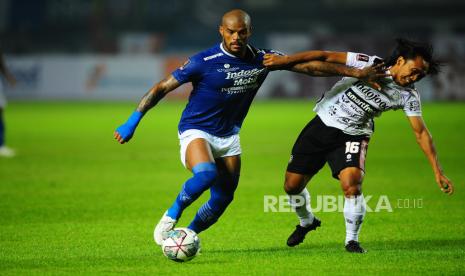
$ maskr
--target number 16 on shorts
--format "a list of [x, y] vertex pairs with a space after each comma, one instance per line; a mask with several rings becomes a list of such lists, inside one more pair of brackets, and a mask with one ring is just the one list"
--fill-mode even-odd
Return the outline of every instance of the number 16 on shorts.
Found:
[[354, 154], [355, 153], [359, 153], [360, 147], [360, 142], [346, 142], [346, 147], [345, 154], [350, 153]]
[[368, 143], [368, 140], [360, 140], [358, 141], [347, 141], [345, 144], [345, 166], [353, 166], [358, 167], [364, 171], [365, 171], [365, 161]]

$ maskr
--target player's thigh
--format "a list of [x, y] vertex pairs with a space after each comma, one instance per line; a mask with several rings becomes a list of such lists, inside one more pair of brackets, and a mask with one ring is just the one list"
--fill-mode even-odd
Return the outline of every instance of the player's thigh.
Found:
[[215, 162], [212, 153], [210, 146], [207, 140], [203, 138], [196, 138], [189, 143], [186, 150], [186, 167], [190, 170], [198, 164], [208, 162]]
[[[297, 153], [294, 148], [292, 153], [290, 161], [289, 161], [285, 175], [284, 190], [289, 194], [298, 194], [305, 188], [307, 184], [313, 176], [319, 172], [326, 162], [323, 152], [319, 152], [316, 150], [312, 153]], [[316, 147], [309, 144], [308, 144], [308, 147]]]
[[369, 138], [362, 136], [352, 136], [348, 135], [343, 139], [341, 139], [339, 146], [327, 154], [326, 158], [331, 169], [333, 177], [340, 180], [341, 184], [346, 183], [350, 185], [354, 185], [362, 182], [363, 176], [365, 172], [365, 162], [368, 146]]
[[305, 187], [312, 176], [319, 172], [326, 162], [326, 156], [327, 150], [331, 145], [337, 131], [335, 128], [330, 128], [325, 125], [317, 115], [304, 128], [299, 135], [292, 149], [291, 156], [287, 166], [284, 188], [286, 192], [291, 194], [298, 193]]
[[241, 166], [241, 157], [240, 155], [237, 155], [233, 156], [228, 156], [214, 159], [217, 165], [218, 173], [221, 174], [234, 176], [232, 175], [238, 175], [240, 174]]

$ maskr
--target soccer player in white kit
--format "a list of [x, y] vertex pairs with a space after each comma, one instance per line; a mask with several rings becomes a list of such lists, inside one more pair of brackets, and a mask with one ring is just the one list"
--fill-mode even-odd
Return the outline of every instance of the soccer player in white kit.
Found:
[[306, 186], [310, 179], [328, 162], [334, 178], [339, 180], [345, 196], [344, 213], [346, 228], [345, 249], [351, 253], [365, 253], [358, 240], [359, 233], [366, 211], [366, 205], [361, 188], [365, 170], [365, 159], [369, 140], [374, 130], [374, 117], [380, 116], [384, 111], [402, 109], [408, 118], [419, 145], [430, 162], [435, 175], [435, 179], [441, 190], [449, 195], [453, 193], [453, 183], [443, 174], [431, 136], [422, 118], [420, 96], [413, 84], [428, 74], [437, 74], [439, 65], [433, 58], [431, 45], [399, 39], [396, 47], [391, 56], [384, 61], [378, 57], [357, 53], [313, 51], [299, 53], [289, 56], [281, 56], [269, 55], [265, 56], [264, 64], [270, 68], [280, 69], [311, 60], [319, 59], [358, 68], [362, 68], [384, 62], [389, 76], [372, 85], [356, 78], [344, 77], [322, 96], [313, 109], [318, 115], [306, 125], [295, 142], [285, 176], [284, 188], [290, 199], [290, 203], [295, 209], [300, 222], [287, 241], [288, 246], [295, 246], [303, 242], [306, 234], [320, 226], [321, 222], [312, 214], [310, 206], [310, 196]]

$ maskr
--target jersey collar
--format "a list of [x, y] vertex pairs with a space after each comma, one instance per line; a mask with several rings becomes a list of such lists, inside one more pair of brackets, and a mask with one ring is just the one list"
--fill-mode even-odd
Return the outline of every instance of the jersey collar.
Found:
[[220, 43], [220, 48], [224, 54], [225, 54], [230, 57], [237, 58], [239, 58], [231, 54], [224, 49], [223, 43]]
[[[226, 51], [223, 45], [223, 43], [220, 43], [220, 48], [223, 53], [230, 57], [236, 58], [240, 58]], [[253, 58], [257, 57], [256, 56], [254, 52], [249, 44], [246, 45], [248, 50], [252, 53]]]

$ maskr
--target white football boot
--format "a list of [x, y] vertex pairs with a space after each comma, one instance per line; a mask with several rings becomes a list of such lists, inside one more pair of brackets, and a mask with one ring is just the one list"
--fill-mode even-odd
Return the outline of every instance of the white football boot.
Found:
[[156, 226], [154, 232], [154, 239], [157, 245], [162, 245], [164, 239], [165, 240], [168, 236], [168, 232], [174, 229], [175, 226], [177, 222], [178, 221], [171, 218], [171, 217], [167, 216], [167, 212], [165, 212], [160, 220]]
[[10, 158], [15, 156], [16, 154], [14, 150], [10, 148], [5, 146], [1, 146], [0, 149], [0, 157], [5, 157]]

